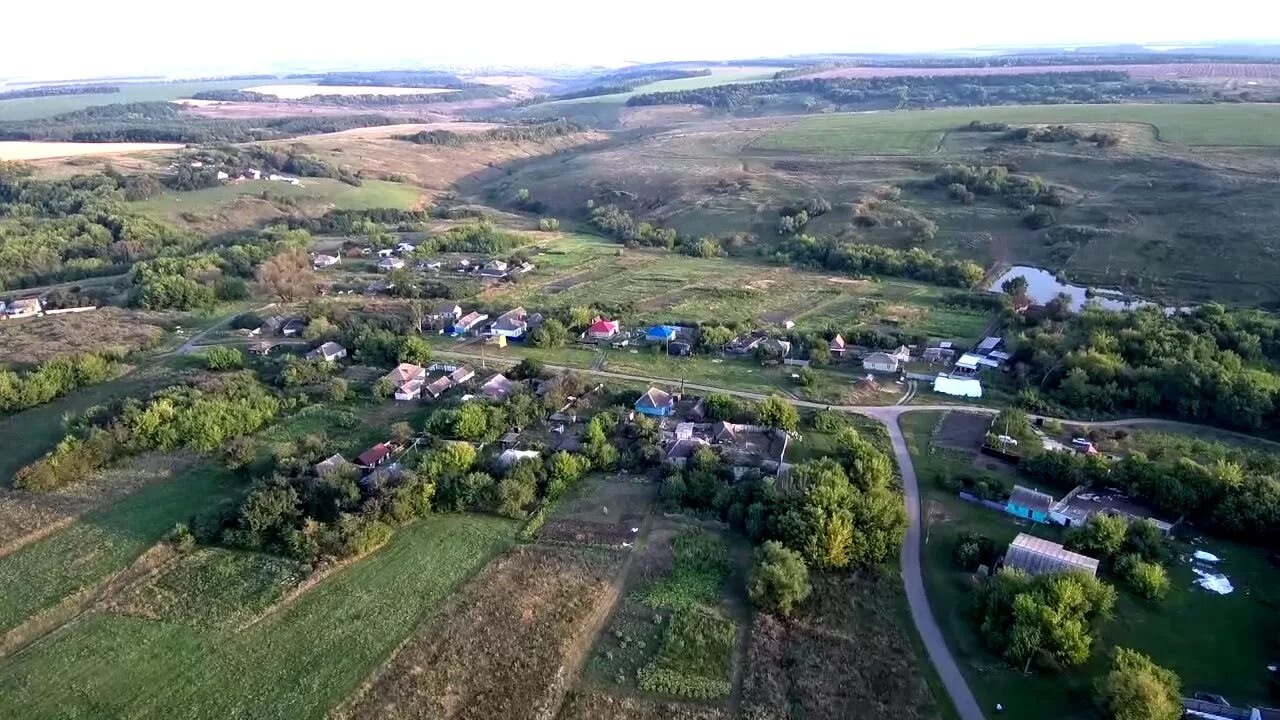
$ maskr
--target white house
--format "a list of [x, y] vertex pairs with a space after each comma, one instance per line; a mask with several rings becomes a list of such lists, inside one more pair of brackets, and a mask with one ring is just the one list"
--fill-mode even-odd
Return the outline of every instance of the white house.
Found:
[[527, 327], [527, 313], [523, 307], [518, 307], [499, 316], [490, 328], [489, 333], [494, 336], [499, 336], [518, 339], [525, 334]]
[[900, 361], [896, 355], [880, 352], [874, 352], [863, 358], [863, 367], [868, 370], [889, 373], [898, 371], [900, 367]]
[[306, 354], [306, 359], [311, 360], [316, 359], [320, 359], [326, 362], [333, 362], [339, 359], [347, 357], [347, 352], [346, 348], [335, 342], [331, 342], [324, 343]]
[[318, 254], [313, 259], [313, 264], [316, 269], [331, 267], [340, 263], [340, 258], [336, 256], [324, 254]]

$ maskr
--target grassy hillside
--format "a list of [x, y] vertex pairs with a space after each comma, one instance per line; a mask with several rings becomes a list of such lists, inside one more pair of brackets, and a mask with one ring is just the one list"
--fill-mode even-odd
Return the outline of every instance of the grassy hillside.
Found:
[[[26, 120], [46, 117], [94, 106], [142, 102], [165, 101], [188, 97], [197, 92], [213, 90], [224, 90], [242, 89], [263, 81], [245, 80], [211, 80], [204, 81], [119, 83], [120, 93], [72, 95], [0, 100], [0, 120]], [[291, 80], [290, 84], [306, 84], [312, 81], [300, 80]], [[108, 80], [99, 84], [112, 85]]]
[[763, 135], [751, 145], [752, 149], [821, 154], [830, 153], [898, 155], [926, 154], [938, 148], [946, 132], [959, 128], [972, 120], [1019, 124], [1087, 123], [1151, 125], [1160, 141], [1185, 146], [1280, 147], [1280, 106], [1240, 104], [1199, 105], [1175, 104], [1157, 105], [1117, 104], [1113, 105], [1063, 105], [992, 107], [920, 111], [824, 115], [804, 118]]

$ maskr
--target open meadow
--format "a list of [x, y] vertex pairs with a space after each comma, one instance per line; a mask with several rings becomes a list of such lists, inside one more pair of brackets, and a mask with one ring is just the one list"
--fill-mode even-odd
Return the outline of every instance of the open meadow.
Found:
[[[251, 80], [198, 80], [170, 82], [118, 82], [119, 92], [4, 99], [0, 101], [0, 121], [13, 120], [27, 120], [47, 117], [95, 106], [114, 104], [170, 101], [189, 97], [197, 92], [223, 90], [240, 90], [255, 83]], [[295, 84], [305, 84], [305, 81], [291, 81]]]

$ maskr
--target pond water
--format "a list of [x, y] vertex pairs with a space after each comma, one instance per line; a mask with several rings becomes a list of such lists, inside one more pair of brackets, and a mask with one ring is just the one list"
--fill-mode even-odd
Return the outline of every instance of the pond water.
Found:
[[1113, 290], [1093, 289], [1091, 298], [1087, 288], [1059, 281], [1054, 274], [1046, 270], [1027, 266], [1014, 266], [994, 281], [987, 289], [994, 292], [1001, 292], [1001, 287], [1004, 282], [1020, 275], [1026, 278], [1028, 285], [1028, 295], [1034, 303], [1045, 304], [1052, 300], [1060, 293], [1064, 293], [1072, 298], [1072, 309], [1076, 311], [1082, 310], [1087, 302], [1092, 303], [1104, 309], [1123, 312], [1152, 304], [1139, 299], [1126, 299], [1121, 292]]

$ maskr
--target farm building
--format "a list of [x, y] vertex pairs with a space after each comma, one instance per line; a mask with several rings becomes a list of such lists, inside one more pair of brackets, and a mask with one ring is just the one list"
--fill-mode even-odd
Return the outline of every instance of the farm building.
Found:
[[436, 308], [430, 318], [443, 322], [441, 323], [448, 326], [463, 316], [463, 311], [460, 305], [456, 303], [446, 303]]
[[305, 328], [306, 322], [301, 318], [294, 317], [287, 320], [280, 329], [281, 335], [288, 337], [300, 335]]
[[768, 334], [758, 331], [738, 336], [724, 346], [725, 353], [733, 355], [744, 355], [753, 352], [764, 340], [768, 338]]
[[690, 437], [675, 440], [669, 447], [666, 454], [666, 462], [679, 467], [684, 467], [695, 452], [701, 449], [711, 447], [709, 442], [702, 438]]
[[620, 322], [607, 320], [598, 317], [587, 329], [586, 334], [589, 337], [595, 339], [610, 339], [617, 335], [620, 329]]
[[413, 252], [416, 248], [413, 244], [406, 242], [401, 242], [397, 244], [395, 250], [399, 253], [404, 254]]
[[1009, 514], [1036, 522], [1045, 523], [1049, 522], [1054, 503], [1053, 497], [1045, 493], [1024, 487], [1016, 484], [1004, 509]]
[[934, 392], [958, 397], [975, 398], [982, 398], [982, 393], [981, 383], [975, 378], [952, 377], [944, 373], [939, 373], [934, 382], [933, 388]]
[[1051, 521], [1070, 527], [1082, 525], [1095, 513], [1101, 513], [1120, 516], [1131, 522], [1142, 520], [1151, 521], [1164, 535], [1171, 531], [1173, 523], [1154, 517], [1152, 511], [1124, 494], [1115, 490], [1087, 488], [1081, 485], [1069, 493], [1052, 508]]
[[267, 356], [275, 346], [275, 344], [267, 341], [261, 341], [250, 346], [249, 349], [250, 354], [261, 356]]
[[340, 263], [340, 258], [336, 256], [324, 254], [318, 254], [313, 259], [313, 266], [318, 269], [331, 267]]
[[656, 387], [650, 387], [634, 404], [635, 410], [642, 414], [657, 417], [667, 417], [673, 412], [675, 405], [675, 398], [670, 394]]
[[442, 376], [424, 386], [423, 391], [432, 398], [436, 399], [453, 386], [453, 382], [451, 381], [449, 376]]
[[419, 399], [422, 387], [425, 382], [426, 370], [421, 366], [409, 363], [402, 363], [384, 377], [389, 379], [394, 389], [394, 399], [403, 401]]
[[647, 330], [645, 336], [647, 341], [654, 342], [668, 342], [674, 340], [678, 333], [677, 327], [666, 325], [655, 325]]
[[461, 384], [470, 380], [475, 376], [474, 370], [469, 367], [464, 365], [456, 369], [448, 375], [450, 381], [456, 385]]
[[955, 357], [955, 350], [950, 345], [950, 343], [944, 343], [943, 345], [935, 347], [930, 347], [925, 349], [922, 355], [922, 359], [927, 362], [933, 363], [940, 362], [951, 362]]
[[689, 343], [678, 341], [668, 343], [667, 350], [667, 354], [671, 356], [681, 357], [691, 355], [692, 353], [692, 347]]
[[1026, 534], [1021, 532], [1009, 546], [1004, 561], [1005, 566], [1021, 569], [1032, 575], [1036, 575], [1070, 571], [1081, 571], [1095, 576], [1099, 565], [1098, 560], [1065, 549], [1062, 545]]
[[396, 270], [402, 269], [406, 266], [404, 260], [394, 257], [386, 257], [378, 262], [377, 267], [380, 272], [390, 272]]
[[347, 463], [341, 454], [335, 454], [313, 466], [313, 471], [316, 476], [321, 477], [325, 475], [336, 471], [342, 468]]
[[328, 362], [333, 362], [339, 359], [347, 357], [347, 352], [346, 348], [335, 342], [329, 341], [312, 350], [306, 354], [306, 359], [311, 360], [319, 359]]
[[863, 359], [863, 368], [872, 371], [889, 373], [898, 371], [900, 367], [900, 362], [896, 356], [882, 352], [873, 352]]

